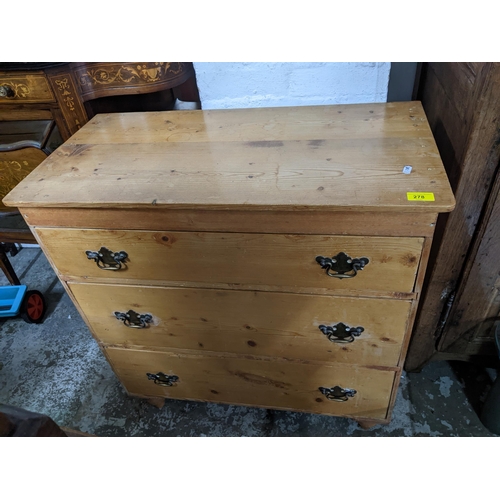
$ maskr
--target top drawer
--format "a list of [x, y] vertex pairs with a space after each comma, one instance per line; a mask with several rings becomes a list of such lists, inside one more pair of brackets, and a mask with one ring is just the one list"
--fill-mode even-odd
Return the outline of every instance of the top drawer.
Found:
[[[424, 238], [338, 236], [189, 232], [115, 231], [37, 228], [36, 232], [60, 274], [80, 280], [102, 280], [116, 282], [124, 280], [129, 283], [164, 282], [183, 284], [234, 286], [243, 288], [278, 289], [293, 291], [309, 290], [318, 293], [332, 293], [348, 291], [359, 293], [381, 292], [390, 293], [412, 293]], [[352, 259], [367, 258], [368, 262], [355, 276], [341, 279], [329, 276], [317, 261], [317, 257], [332, 258], [342, 252]], [[99, 268], [104, 264], [88, 259], [86, 252], [99, 252], [102, 246], [115, 253], [123, 251], [128, 255], [126, 265], [115, 271]], [[344, 274], [353, 275], [356, 271], [348, 271]]]
[[44, 102], [54, 102], [55, 99], [48, 82], [46, 78], [43, 74], [22, 74], [16, 72], [15, 74], [0, 74], [0, 105], [9, 104]]

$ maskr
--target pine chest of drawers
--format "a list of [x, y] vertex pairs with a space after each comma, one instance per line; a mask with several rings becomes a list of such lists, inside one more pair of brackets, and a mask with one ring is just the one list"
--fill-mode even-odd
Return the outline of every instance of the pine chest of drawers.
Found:
[[133, 396], [198, 400], [311, 412], [353, 418], [366, 426], [389, 421], [419, 299], [437, 215], [453, 209], [454, 199], [421, 104], [408, 103], [97, 115], [5, 197], [4, 204], [18, 207], [126, 390]]

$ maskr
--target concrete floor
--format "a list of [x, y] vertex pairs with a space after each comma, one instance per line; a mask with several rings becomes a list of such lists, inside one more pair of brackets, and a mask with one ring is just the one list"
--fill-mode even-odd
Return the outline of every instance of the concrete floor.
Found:
[[[0, 319], [0, 402], [49, 415], [57, 424], [99, 436], [494, 436], [481, 423], [476, 412], [490, 384], [483, 370], [458, 363], [437, 362], [428, 364], [421, 373], [403, 374], [391, 423], [386, 426], [377, 426], [367, 431], [360, 429], [355, 422], [345, 419], [291, 412], [171, 400], [160, 410], [141, 400], [127, 396], [41, 251], [37, 248], [24, 248], [11, 261], [23, 284], [44, 294], [48, 303], [48, 313], [43, 325], [26, 324], [21, 318]], [[469, 384], [471, 377], [477, 385], [471, 400]], [[9, 284], [2, 274], [0, 285]]]

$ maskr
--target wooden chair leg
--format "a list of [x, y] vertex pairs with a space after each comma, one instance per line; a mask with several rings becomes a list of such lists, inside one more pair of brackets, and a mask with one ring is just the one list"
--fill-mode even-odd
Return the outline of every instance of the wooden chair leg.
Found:
[[198, 103], [201, 101], [195, 77], [192, 77], [182, 84], [172, 89], [174, 94], [175, 98], [185, 102], [194, 102]]
[[11, 284], [12, 285], [19, 285], [21, 284], [5, 252], [4, 245], [0, 243], [0, 268], [4, 273]]

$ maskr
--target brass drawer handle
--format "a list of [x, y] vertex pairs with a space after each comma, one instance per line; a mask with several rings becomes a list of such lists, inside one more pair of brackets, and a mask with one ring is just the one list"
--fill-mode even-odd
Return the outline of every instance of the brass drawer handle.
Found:
[[335, 386], [331, 388], [319, 387], [319, 391], [329, 400], [337, 402], [344, 402], [348, 401], [348, 398], [352, 398], [358, 392], [353, 389], [342, 388], [339, 386]]
[[139, 314], [132, 310], [130, 310], [126, 313], [120, 312], [114, 312], [115, 317], [124, 323], [124, 325], [130, 328], [147, 328], [152, 321], [152, 315], [148, 314]]
[[148, 373], [146, 375], [149, 380], [153, 380], [155, 384], [162, 386], [173, 386], [179, 379], [179, 377], [175, 375], [167, 375], [161, 372], [160, 372], [156, 374]]
[[86, 251], [87, 258], [90, 260], [94, 260], [99, 268], [104, 270], [108, 270], [117, 271], [123, 268], [126, 268], [125, 260], [128, 258], [128, 254], [124, 251], [116, 252], [111, 251], [105, 247], [101, 247], [99, 251]]
[[350, 327], [342, 323], [338, 323], [331, 326], [321, 325], [318, 327], [321, 331], [331, 342], [338, 343], [351, 343], [356, 339], [353, 337], [359, 337], [364, 330], [364, 328], [360, 326], [356, 327]]
[[331, 258], [320, 256], [316, 256], [316, 261], [321, 267], [321, 268], [326, 270], [326, 274], [329, 276], [341, 279], [346, 278], [352, 278], [356, 276], [358, 271], [363, 270], [365, 266], [369, 263], [369, 259], [365, 257], [359, 258], [352, 258], [343, 252], [341, 252]]
[[9, 86], [7, 85], [1, 85], [0, 88], [0, 97], [13, 97], [15, 94], [14, 90]]

